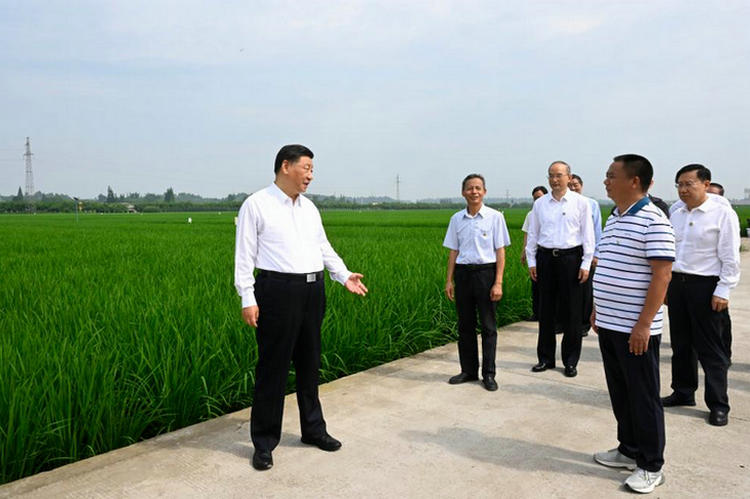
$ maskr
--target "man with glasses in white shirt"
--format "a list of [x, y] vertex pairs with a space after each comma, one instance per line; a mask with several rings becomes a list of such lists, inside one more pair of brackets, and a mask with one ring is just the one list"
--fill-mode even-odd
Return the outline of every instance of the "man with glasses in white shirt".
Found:
[[595, 237], [590, 204], [588, 199], [570, 190], [568, 186], [571, 176], [570, 166], [562, 161], [555, 161], [548, 167], [548, 175], [551, 192], [541, 197], [534, 203], [530, 217], [525, 252], [531, 278], [539, 284], [539, 333], [537, 345], [538, 363], [532, 367], [532, 372], [541, 372], [555, 367], [556, 353], [555, 322], [555, 310], [559, 304], [558, 318], [563, 329], [561, 352], [565, 377], [577, 376], [577, 364], [580, 358], [582, 339], [580, 331], [583, 307], [583, 284], [588, 278], [595, 247]]
[[267, 470], [273, 466], [272, 452], [280, 441], [285, 392], [290, 362], [294, 361], [296, 376], [296, 392], [300, 415], [302, 442], [327, 451], [337, 451], [342, 443], [328, 434], [318, 394], [318, 384], [320, 361], [320, 328], [325, 311], [324, 267], [328, 269], [332, 279], [342, 284], [352, 293], [364, 296], [367, 292], [361, 274], [350, 272], [327, 240], [317, 208], [303, 195], [313, 178], [313, 152], [303, 145], [285, 145], [278, 153], [274, 164], [275, 180], [271, 185], [247, 198], [239, 210], [236, 237], [235, 266], [235, 286], [242, 299], [242, 317], [247, 324], [255, 328], [258, 353], [250, 428], [254, 451], [251, 465], [258, 470]]
[[662, 399], [663, 406], [694, 406], [698, 380], [697, 364], [699, 360], [705, 374], [704, 400], [710, 411], [708, 421], [713, 426], [725, 426], [728, 422], [729, 404], [727, 386], [727, 372], [729, 364], [729, 352], [722, 336], [723, 315], [728, 307], [730, 291], [739, 282], [740, 270], [738, 217], [725, 199], [707, 194], [711, 179], [711, 171], [701, 164], [689, 164], [680, 169], [675, 176], [677, 190], [683, 204], [672, 208], [670, 219], [675, 231], [676, 245], [676, 258], [667, 297], [670, 325], [670, 341], [672, 349], [672, 394]]

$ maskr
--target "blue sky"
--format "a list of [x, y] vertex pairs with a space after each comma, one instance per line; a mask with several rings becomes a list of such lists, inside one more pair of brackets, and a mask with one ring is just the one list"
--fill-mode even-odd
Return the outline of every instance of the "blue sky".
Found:
[[709, 167], [731, 197], [741, 197], [750, 183], [742, 166], [750, 145], [750, 37], [746, 25], [750, 1], [623, 1], [585, 0], [562, 2], [411, 1], [407, 2], [318, 1], [27, 1], [0, 0], [0, 194], [14, 194], [24, 183], [23, 143], [31, 136], [36, 190], [92, 197], [112, 186], [117, 193], [179, 191], [217, 197], [240, 191], [251, 192], [271, 183], [274, 153], [285, 143], [306, 143], [315, 153], [315, 177], [310, 193], [395, 196], [395, 177], [400, 175], [402, 200], [459, 195], [462, 176], [475, 171], [487, 176], [489, 196], [528, 196], [533, 185], [544, 184], [547, 164], [563, 158], [584, 178], [586, 195], [605, 198], [601, 181], [613, 155], [629, 152], [644, 154], [656, 167], [654, 194], [674, 200], [673, 174], [682, 165], [699, 161]]

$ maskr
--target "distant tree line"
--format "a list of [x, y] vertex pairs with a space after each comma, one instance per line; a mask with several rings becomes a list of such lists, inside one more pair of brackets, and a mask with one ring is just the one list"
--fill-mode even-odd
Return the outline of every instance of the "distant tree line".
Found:
[[[110, 213], [125, 213], [131, 211], [143, 213], [197, 211], [236, 211], [249, 194], [245, 193], [230, 194], [221, 199], [207, 199], [195, 194], [185, 193], [176, 194], [170, 186], [163, 195], [149, 193], [144, 195], [136, 192], [117, 195], [109, 185], [106, 194], [99, 194], [95, 200], [88, 199], [76, 200], [67, 195], [51, 193], [47, 194], [38, 192], [26, 199], [20, 191], [16, 196], [1, 198], [0, 203], [0, 213], [22, 213], [33, 211], [42, 213], [75, 212], [77, 202], [82, 212]], [[308, 195], [320, 209], [369, 209], [394, 210], [417, 209], [461, 209], [466, 204], [453, 200], [442, 200], [434, 202], [409, 202], [397, 201], [390, 198], [360, 198], [318, 195]], [[493, 208], [502, 209], [510, 207], [531, 208], [530, 202], [513, 204], [505, 203], [489, 203]]]

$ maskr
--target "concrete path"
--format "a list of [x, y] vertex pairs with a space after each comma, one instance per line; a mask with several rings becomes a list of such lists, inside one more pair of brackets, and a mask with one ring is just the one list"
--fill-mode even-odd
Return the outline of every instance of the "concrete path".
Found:
[[[447, 385], [448, 377], [458, 372], [456, 344], [450, 344], [321, 386], [321, 398], [331, 434], [344, 441], [342, 450], [330, 454], [300, 443], [295, 395], [287, 396], [282, 442], [274, 453], [274, 469], [257, 473], [248, 462], [253, 450], [248, 440], [248, 409], [0, 487], [0, 497], [422, 497], [605, 497], [630, 495], [621, 484], [628, 473], [605, 468], [593, 462], [591, 453], [616, 446], [615, 422], [610, 408], [596, 336], [585, 337], [578, 378], [566, 379], [560, 369], [537, 374], [529, 372], [535, 361], [536, 323], [521, 322], [499, 330], [498, 376], [500, 390], [490, 394], [477, 383], [455, 386]], [[732, 294], [731, 309], [734, 328], [734, 363], [729, 372], [731, 414], [729, 425], [720, 429], [709, 425], [700, 387], [698, 407], [667, 409], [666, 483], [656, 490], [654, 497], [750, 497], [750, 258], [743, 252], [743, 282]], [[662, 344], [662, 395], [670, 393], [670, 352], [668, 331]]]

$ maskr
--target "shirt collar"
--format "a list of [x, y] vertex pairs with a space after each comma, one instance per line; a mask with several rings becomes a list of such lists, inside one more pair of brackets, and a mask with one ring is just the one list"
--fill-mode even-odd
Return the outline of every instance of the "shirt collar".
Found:
[[576, 194], [568, 188], [565, 193], [561, 198], [559, 201], [556, 200], [553, 195], [551, 191], [548, 193], [549, 195], [550, 202], [563, 202], [563, 201], [567, 202], [571, 201], [572, 197]]
[[281, 203], [288, 203], [294, 206], [299, 206], [301, 203], [301, 194], [298, 195], [296, 200], [293, 201], [284, 191], [280, 189], [278, 185], [273, 182], [269, 188], [269, 193]]
[[[624, 215], [634, 215], [650, 202], [649, 196], [645, 196], [639, 200], [626, 209]], [[614, 212], [618, 216], [623, 216], [619, 211], [619, 210], [616, 206]]]
[[703, 212], [707, 212], [712, 210], [713, 209], [718, 205], [711, 197], [707, 195], [706, 200], [700, 205], [693, 209], [698, 210]]
[[488, 209], [487, 208], [483, 203], [476, 215], [472, 216], [470, 215], [468, 211], [468, 206], [464, 211], [464, 218], [475, 218], [478, 216], [482, 218], [485, 218], [487, 214]]
[[709, 193], [705, 201], [700, 205], [696, 207], [691, 210], [687, 206], [683, 201], [679, 200], [680, 206], [674, 211], [680, 211], [686, 213], [691, 212], [695, 210], [703, 212], [708, 212], [719, 206], [720, 202], [717, 202], [714, 197]]

